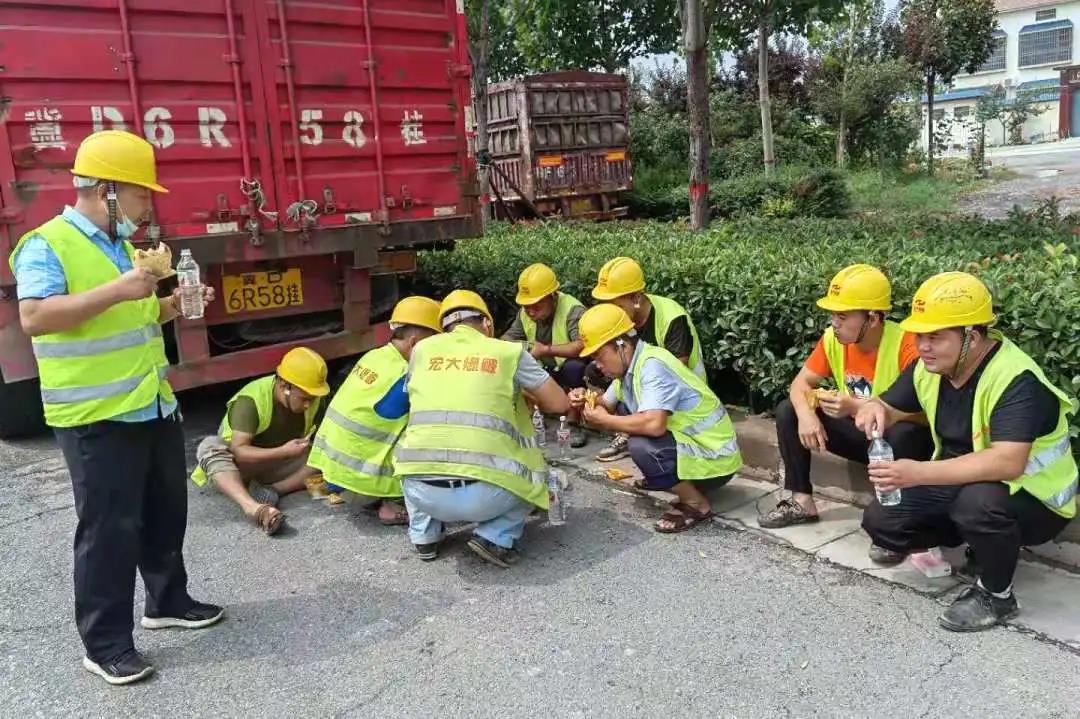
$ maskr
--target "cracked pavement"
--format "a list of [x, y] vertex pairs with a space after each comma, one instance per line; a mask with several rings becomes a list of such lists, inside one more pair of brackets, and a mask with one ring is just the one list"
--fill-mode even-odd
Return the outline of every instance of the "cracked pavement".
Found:
[[[50, 437], [0, 445], [4, 490], [0, 497], [0, 535], [6, 561], [0, 584], [0, 703], [6, 716], [87, 716], [504, 717], [508, 716], [629, 717], [664, 715], [761, 717], [1078, 716], [1080, 656], [1012, 628], [971, 635], [948, 634], [936, 626], [944, 602], [825, 562], [740, 527], [714, 522], [683, 535], [660, 536], [650, 529], [659, 512], [649, 503], [597, 482], [574, 480], [569, 524], [551, 528], [538, 518], [526, 529], [524, 562], [509, 572], [484, 565], [465, 548], [466, 530], [455, 532], [441, 560], [425, 565], [414, 557], [401, 529], [382, 527], [371, 516], [294, 496], [284, 502], [291, 526], [285, 536], [267, 540], [213, 491], [191, 488], [186, 557], [194, 596], [227, 605], [226, 622], [202, 632], [136, 630], [136, 642], [154, 661], [159, 672], [149, 683], [112, 689], [80, 669], [81, 648], [71, 616], [71, 538], [75, 527], [67, 476]], [[221, 393], [191, 393], [184, 397], [189, 453], [219, 419]]]

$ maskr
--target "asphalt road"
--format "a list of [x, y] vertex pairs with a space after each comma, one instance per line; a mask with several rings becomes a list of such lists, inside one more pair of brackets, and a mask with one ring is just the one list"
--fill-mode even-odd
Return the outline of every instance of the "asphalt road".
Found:
[[[1079, 657], [1034, 637], [1004, 629], [971, 636], [943, 633], [935, 623], [942, 606], [922, 595], [812, 560], [795, 550], [716, 524], [673, 538], [651, 532], [654, 507], [604, 486], [578, 480], [573, 489], [571, 522], [556, 529], [536, 520], [527, 528], [524, 563], [509, 572], [484, 565], [464, 547], [465, 531], [456, 533], [443, 559], [426, 565], [414, 558], [403, 534], [366, 516], [294, 496], [285, 501], [292, 528], [284, 537], [267, 539], [241, 519], [219, 495], [192, 487], [186, 552], [193, 594], [228, 606], [226, 621], [203, 632], [137, 630], [136, 641], [159, 668], [149, 683], [113, 689], [80, 669], [81, 648], [72, 619], [71, 551], [74, 517], [67, 474], [54, 443], [48, 438], [1, 445], [0, 537], [6, 563], [0, 579], [0, 710], [2, 716], [561, 717], [627, 717], [663, 716], [806, 717], [1080, 717]], [[218, 419], [220, 396], [185, 396], [189, 452]]]
[[1080, 212], [1080, 148], [1066, 147], [1038, 153], [992, 158], [993, 166], [1007, 168], [1017, 173], [1018, 177], [995, 184], [966, 196], [958, 202], [958, 211], [965, 214], [975, 214], [994, 219], [1005, 218], [1016, 204], [1028, 210], [1051, 197], [1057, 197], [1062, 214]]

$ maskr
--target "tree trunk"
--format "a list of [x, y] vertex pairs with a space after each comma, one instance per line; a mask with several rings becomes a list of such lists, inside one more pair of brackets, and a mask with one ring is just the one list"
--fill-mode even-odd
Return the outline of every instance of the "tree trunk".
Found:
[[935, 122], [934, 117], [934, 95], [935, 75], [932, 71], [926, 75], [927, 81], [927, 95], [928, 101], [927, 105], [928, 119], [927, 170], [929, 176], [933, 177], [935, 172], [934, 161], [935, 142], [934, 133]]
[[710, 137], [709, 132], [708, 64], [702, 0], [684, 0], [684, 47], [686, 56], [688, 87], [688, 108], [690, 131], [690, 206], [691, 230], [703, 232], [709, 225], [708, 186]]
[[[482, 0], [479, 33], [475, 39], [473, 57], [473, 91], [476, 128], [476, 149], [478, 158], [487, 158], [489, 149], [487, 92], [490, 49], [490, 0]], [[478, 175], [483, 227], [485, 231], [492, 218], [490, 200], [491, 192], [491, 174], [486, 164], [481, 163], [478, 169]]]
[[774, 174], [776, 163], [774, 147], [773, 125], [772, 121], [768, 71], [769, 29], [767, 22], [764, 18], [759, 26], [758, 41], [759, 48], [758, 67], [758, 83], [763, 142], [763, 155], [765, 174], [770, 177]]
[[856, 31], [859, 21], [858, 6], [851, 8], [850, 13], [848, 33], [848, 39], [841, 81], [837, 141], [837, 167], [841, 170], [845, 169], [847, 152], [847, 95], [850, 70], [854, 62], [854, 51]]
[[837, 136], [836, 159], [838, 169], [844, 170], [846, 164], [846, 147], [847, 133], [846, 114], [842, 108], [839, 115]]

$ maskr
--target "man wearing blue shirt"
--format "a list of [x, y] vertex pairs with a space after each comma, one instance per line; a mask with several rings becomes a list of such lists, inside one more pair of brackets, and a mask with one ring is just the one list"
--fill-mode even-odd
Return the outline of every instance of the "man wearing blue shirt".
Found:
[[[74, 582], [76, 622], [86, 650], [82, 666], [111, 684], [129, 684], [149, 676], [154, 669], [134, 647], [132, 608], [136, 568], [141, 573], [146, 589], [143, 628], [201, 628], [219, 621], [222, 608], [194, 601], [187, 592], [187, 577], [182, 555], [187, 506], [184, 443], [175, 397], [165, 378], [167, 364], [160, 326], [178, 317], [177, 294], [159, 299], [155, 294], [158, 278], [147, 270], [133, 267], [130, 237], [151, 211], [151, 192], [167, 192], [157, 183], [153, 147], [140, 137], [119, 130], [93, 133], [80, 145], [73, 170], [77, 204], [22, 238], [10, 257], [16, 279], [22, 329], [32, 338], [40, 376], [46, 423], [53, 427], [71, 474], [78, 525], [75, 534]], [[207, 288], [203, 301], [210, 302], [214, 294]]]

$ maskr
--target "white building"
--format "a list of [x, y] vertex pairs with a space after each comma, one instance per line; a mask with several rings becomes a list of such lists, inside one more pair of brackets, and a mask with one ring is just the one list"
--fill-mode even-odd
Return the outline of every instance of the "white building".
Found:
[[[1030, 143], [1053, 141], [1071, 134], [1080, 136], [1080, 130], [1070, 133], [1069, 120], [1071, 112], [1063, 113], [1061, 106], [1062, 68], [1072, 65], [1077, 54], [1074, 26], [1080, 22], [1080, 0], [1063, 1], [1043, 0], [996, 0], [998, 27], [995, 51], [976, 73], [958, 75], [947, 90], [936, 92], [934, 110], [937, 120], [952, 121], [952, 150], [964, 150], [974, 139], [974, 114], [979, 97], [1000, 87], [1005, 89], [1007, 102], [1012, 102], [1018, 91], [1034, 97], [1045, 111], [1026, 122], [1022, 129], [1023, 142]], [[991, 121], [987, 129], [988, 145], [1007, 144], [1005, 128], [997, 121]], [[924, 128], [922, 142], [925, 148], [927, 137]], [[925, 120], [926, 100], [924, 96], [923, 104]]]

